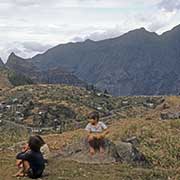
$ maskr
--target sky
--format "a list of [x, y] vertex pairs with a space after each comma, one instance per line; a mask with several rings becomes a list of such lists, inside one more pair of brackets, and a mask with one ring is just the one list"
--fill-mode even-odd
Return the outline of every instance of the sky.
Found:
[[95, 41], [110, 38], [117, 37], [131, 30], [143, 27], [150, 31], [160, 34], [172, 28], [180, 23], [180, 0], [0, 0], [0, 56], [3, 60], [5, 62], [10, 53], [13, 52], [22, 57], [27, 58], [44, 52], [50, 48], [59, 44], [70, 42], [74, 42], [83, 41], [87, 39], [91, 39]]

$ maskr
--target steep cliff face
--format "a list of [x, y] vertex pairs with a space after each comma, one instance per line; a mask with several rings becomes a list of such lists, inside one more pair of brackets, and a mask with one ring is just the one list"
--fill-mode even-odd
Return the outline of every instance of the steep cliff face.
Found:
[[36, 64], [35, 65], [31, 59], [24, 59], [20, 57], [19, 57], [13, 53], [11, 53], [6, 64], [6, 67], [16, 72], [16, 74], [21, 74], [32, 80], [35, 83], [40, 83], [59, 84], [68, 84], [78, 86], [84, 86], [87, 84], [85, 83], [72, 74], [68, 72], [64, 69], [60, 67], [56, 67], [46, 68], [45, 69], [39, 68]]
[[[180, 52], [179, 48], [180, 44], [180, 25], [160, 36], [154, 33], [147, 31], [143, 28], [131, 31], [119, 37], [95, 42], [96, 41], [87, 40], [84, 42], [63, 44], [55, 47], [42, 54], [25, 61], [36, 67], [39, 71], [48, 72], [55, 68], [57, 73], [58, 72], [57, 68], [61, 68], [69, 72], [71, 72], [79, 78], [88, 83], [92, 83], [102, 90], [106, 89], [114, 95], [145, 95], [168, 94], [177, 94], [180, 90]], [[50, 78], [50, 82], [57, 83], [60, 77], [56, 75], [55, 81]], [[11, 66], [11, 60], [6, 64], [13, 69], [15, 68]], [[52, 77], [54, 73], [51, 73], [49, 77]], [[43, 74], [41, 78], [45, 78]]]

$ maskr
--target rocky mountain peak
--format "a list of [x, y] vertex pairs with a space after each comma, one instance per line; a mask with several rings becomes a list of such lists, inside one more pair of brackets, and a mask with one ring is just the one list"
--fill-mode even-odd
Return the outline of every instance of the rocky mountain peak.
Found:
[[18, 59], [23, 59], [21, 58], [18, 56], [17, 56], [13, 51], [8, 57], [7, 63], [10, 61]]
[[13, 52], [9, 55], [9, 56], [7, 61], [5, 65], [7, 66], [5, 67], [11, 68], [18, 65], [19, 67], [22, 63], [24, 67], [24, 64], [26, 66], [27, 65], [27, 61], [25, 59], [18, 56]]
[[86, 39], [85, 42], [86, 43], [93, 43], [94, 41], [90, 39]]

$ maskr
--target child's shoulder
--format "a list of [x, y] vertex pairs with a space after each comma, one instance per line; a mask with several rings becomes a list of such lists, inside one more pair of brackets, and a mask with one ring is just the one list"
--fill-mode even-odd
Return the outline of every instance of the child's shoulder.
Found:
[[102, 121], [99, 121], [98, 124], [106, 124]]
[[86, 125], [88, 126], [92, 126], [92, 124], [90, 122]]

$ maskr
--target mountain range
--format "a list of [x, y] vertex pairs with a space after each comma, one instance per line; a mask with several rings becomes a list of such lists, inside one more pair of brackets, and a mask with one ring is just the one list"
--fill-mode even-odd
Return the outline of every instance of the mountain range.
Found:
[[40, 54], [28, 59], [24, 59], [17, 56], [13, 53], [9, 56], [6, 66], [16, 72], [27, 76], [36, 82], [47, 83], [64, 83], [83, 86], [87, 83], [90, 84], [94, 84], [98, 89], [105, 90], [105, 89], [113, 95], [143, 95], [176, 94], [180, 92], [180, 25], [175, 27], [171, 30], [160, 35], [153, 32], [150, 32], [143, 28], [133, 30], [121, 36], [116, 38], [97, 41], [88, 40], [81, 42], [62, 44], [50, 49], [44, 53]]
[[17, 74], [23, 74], [21, 75], [26, 76], [29, 78], [34, 82], [32, 83], [42, 83], [47, 84], [45, 83], [52, 84], [67, 84], [77, 86], [86, 86], [86, 83], [77, 78], [76, 76], [62, 68], [58, 66], [51, 67], [44, 69], [38, 67], [30, 60], [32, 59], [24, 59], [15, 55], [14, 53], [11, 53], [6, 64], [6, 67], [11, 70]]

